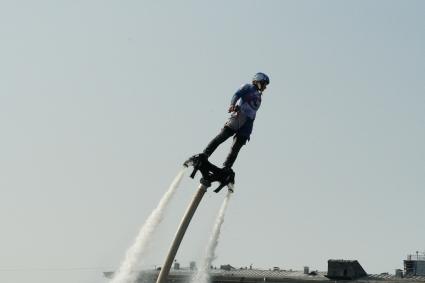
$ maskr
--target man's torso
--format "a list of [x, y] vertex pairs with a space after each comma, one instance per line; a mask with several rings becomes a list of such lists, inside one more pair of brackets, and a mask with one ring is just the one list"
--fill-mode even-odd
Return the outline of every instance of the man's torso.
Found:
[[247, 115], [250, 119], [255, 119], [256, 113], [260, 107], [261, 105], [261, 93], [257, 90], [255, 86], [251, 84], [246, 84], [237, 92], [241, 92], [241, 97], [237, 104], [242, 112]]

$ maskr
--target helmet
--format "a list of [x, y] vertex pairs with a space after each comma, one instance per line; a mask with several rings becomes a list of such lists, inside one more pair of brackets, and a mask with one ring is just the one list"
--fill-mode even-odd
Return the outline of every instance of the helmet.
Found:
[[269, 78], [266, 74], [259, 72], [260, 73], [256, 73], [253, 78], [252, 81], [254, 83], [258, 82], [262, 84], [268, 85], [270, 82]]

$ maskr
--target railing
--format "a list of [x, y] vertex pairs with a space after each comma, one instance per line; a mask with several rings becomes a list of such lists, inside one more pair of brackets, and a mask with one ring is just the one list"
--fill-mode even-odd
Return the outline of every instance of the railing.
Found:
[[425, 251], [424, 253], [420, 253], [407, 255], [407, 260], [414, 260], [425, 261]]

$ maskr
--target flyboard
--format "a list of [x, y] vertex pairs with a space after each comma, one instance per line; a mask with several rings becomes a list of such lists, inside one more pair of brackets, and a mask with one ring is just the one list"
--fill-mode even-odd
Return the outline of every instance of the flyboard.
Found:
[[217, 193], [226, 186], [233, 192], [233, 186], [235, 182], [235, 174], [233, 170], [229, 168], [220, 168], [208, 161], [206, 155], [202, 154], [197, 154], [188, 159], [184, 164], [185, 167], [193, 166], [193, 171], [189, 177], [194, 178], [197, 172], [200, 171], [202, 175], [200, 182], [203, 186], [210, 187], [212, 182], [218, 182], [219, 186], [213, 191]]
[[219, 186], [213, 191], [217, 193], [226, 186], [232, 193], [235, 180], [235, 174], [233, 170], [229, 168], [220, 168], [208, 161], [207, 155], [202, 154], [198, 154], [191, 157], [186, 161], [184, 162], [183, 166], [188, 167], [192, 166], [193, 170], [190, 177], [194, 178], [197, 172], [201, 172], [202, 177], [198, 188], [182, 219], [170, 248], [169, 252], [159, 274], [156, 283], [166, 283], [170, 269], [182, 240], [189, 224], [199, 204], [207, 190], [214, 182], [218, 182]]

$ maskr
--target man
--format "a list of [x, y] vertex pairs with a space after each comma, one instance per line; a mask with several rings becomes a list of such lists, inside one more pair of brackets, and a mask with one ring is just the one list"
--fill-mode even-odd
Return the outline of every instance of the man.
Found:
[[255, 74], [252, 80], [252, 84], [245, 84], [233, 95], [228, 112], [231, 113], [231, 116], [224, 126], [220, 133], [210, 142], [204, 150], [202, 155], [207, 158], [215, 151], [218, 146], [232, 136], [234, 136], [231, 149], [224, 163], [223, 162], [224, 169], [231, 169], [241, 148], [250, 138], [256, 114], [261, 104], [262, 95], [270, 81], [268, 76], [262, 72]]

